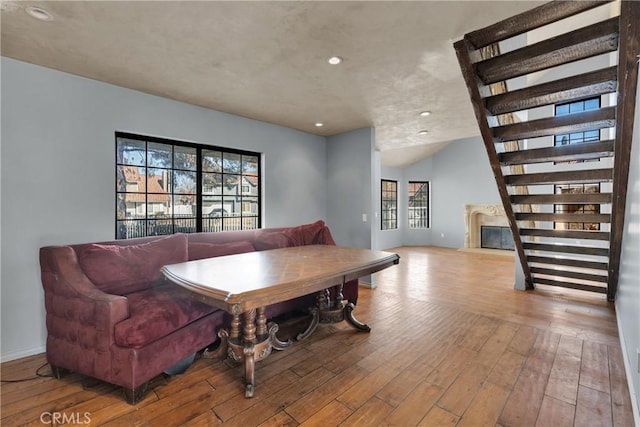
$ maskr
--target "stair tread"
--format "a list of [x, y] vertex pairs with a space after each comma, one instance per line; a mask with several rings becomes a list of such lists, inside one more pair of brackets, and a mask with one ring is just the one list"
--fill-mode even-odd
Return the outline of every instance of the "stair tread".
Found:
[[519, 232], [521, 236], [535, 236], [544, 237], [563, 238], [595, 240], [609, 240], [610, 236], [610, 232], [581, 230], [563, 230], [549, 229], [533, 228], [535, 229], [527, 228], [520, 228]]
[[555, 280], [536, 277], [533, 277], [534, 284], [540, 284], [561, 287], [587, 291], [606, 294], [607, 292], [607, 287], [603, 286], [596, 286], [564, 281]]
[[476, 68], [477, 73], [484, 84], [490, 84], [582, 59], [613, 51], [618, 48], [618, 18], [615, 17], [518, 49], [477, 63]]
[[549, 276], [562, 277], [584, 280], [606, 283], [608, 279], [607, 275], [602, 275], [580, 272], [568, 270], [563, 270], [548, 268], [535, 267], [531, 267], [531, 274], [540, 274]]
[[612, 193], [566, 193], [562, 194], [538, 194], [516, 195], [509, 196], [512, 204], [542, 205], [543, 204], [610, 204], [612, 199]]
[[505, 184], [514, 186], [521, 185], [550, 184], [549, 183], [559, 184], [582, 183], [595, 183], [613, 180], [613, 168], [603, 168], [601, 169], [589, 169], [573, 171], [549, 172], [522, 174], [505, 175]]
[[502, 165], [528, 164], [579, 160], [587, 160], [596, 159], [613, 156], [614, 144], [613, 139], [604, 141], [576, 144], [563, 145], [550, 147], [522, 150], [500, 153], [498, 157]]
[[536, 107], [564, 102], [570, 102], [594, 96], [615, 92], [617, 87], [617, 66], [606, 68], [537, 85], [484, 98], [486, 108], [494, 115], [534, 108]]
[[606, 128], [615, 127], [616, 110], [616, 106], [612, 106], [594, 110], [577, 113], [545, 118], [512, 124], [499, 126], [492, 128], [492, 132], [497, 142], [501, 142], [519, 140], [530, 138], [573, 133]]
[[532, 256], [527, 257], [528, 262], [534, 263], [565, 266], [583, 268], [595, 270], [608, 270], [608, 263], [583, 260], [566, 258], [556, 257]]
[[584, 0], [579, 2], [553, 2], [547, 3], [484, 28], [469, 33], [465, 36], [476, 49], [500, 41], [519, 35], [531, 30], [560, 20], [614, 0], [598, 1], [590, 1]]
[[549, 221], [566, 223], [567, 222], [596, 223], [609, 223], [611, 219], [611, 214], [602, 214], [590, 213], [584, 214], [576, 213], [516, 213], [514, 218], [518, 221], [538, 221], [549, 222]]
[[587, 255], [604, 256], [608, 256], [609, 248], [603, 248], [584, 246], [563, 245], [557, 244], [531, 243], [525, 242], [527, 243], [523, 243], [523, 248], [529, 250], [556, 252]]

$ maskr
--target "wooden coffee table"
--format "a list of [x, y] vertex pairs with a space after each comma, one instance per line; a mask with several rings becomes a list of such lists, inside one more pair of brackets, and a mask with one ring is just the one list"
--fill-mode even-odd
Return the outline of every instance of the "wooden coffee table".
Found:
[[[222, 341], [220, 349], [237, 362], [244, 361], [245, 373], [245, 397], [253, 397], [255, 385], [255, 363], [267, 357], [272, 349], [281, 350], [287, 348], [292, 343], [280, 341], [276, 336], [278, 326], [273, 323], [267, 324], [265, 306], [313, 293], [319, 293], [318, 306], [312, 309], [313, 319], [309, 328], [297, 337], [303, 338], [311, 334], [320, 321], [336, 321], [347, 320], [349, 324], [362, 331], [370, 331], [369, 327], [353, 318], [353, 304], [342, 305], [342, 285], [349, 281], [384, 269], [399, 262], [399, 256], [394, 253], [326, 245], [309, 245], [262, 251], [192, 261], [164, 266], [161, 271], [168, 279], [192, 292], [193, 297], [213, 306], [223, 309], [232, 315], [230, 330], [221, 330], [218, 334]], [[335, 286], [335, 300], [330, 302], [327, 289]]]

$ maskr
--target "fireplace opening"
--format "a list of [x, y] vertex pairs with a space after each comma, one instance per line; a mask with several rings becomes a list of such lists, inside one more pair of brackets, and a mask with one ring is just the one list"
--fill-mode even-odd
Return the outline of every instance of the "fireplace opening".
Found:
[[515, 250], [512, 233], [509, 227], [493, 226], [481, 226], [481, 248], [505, 250]]

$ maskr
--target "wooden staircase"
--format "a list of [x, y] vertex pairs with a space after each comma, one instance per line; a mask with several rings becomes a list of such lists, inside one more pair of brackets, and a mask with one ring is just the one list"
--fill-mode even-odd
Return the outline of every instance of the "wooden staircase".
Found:
[[[615, 299], [618, 279], [635, 106], [640, 48], [640, 2], [632, 1], [555, 1], [466, 35], [454, 45], [513, 236], [528, 290], [539, 284], [604, 293], [611, 302]], [[580, 111], [563, 115], [559, 111], [572, 109]], [[586, 26], [575, 29], [578, 22], [589, 22]], [[599, 108], [586, 108], [597, 103]]]

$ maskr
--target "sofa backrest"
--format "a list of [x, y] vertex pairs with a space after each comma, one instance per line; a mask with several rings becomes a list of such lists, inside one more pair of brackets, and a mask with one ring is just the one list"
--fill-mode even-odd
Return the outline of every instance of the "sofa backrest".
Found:
[[146, 289], [163, 278], [160, 269], [164, 265], [205, 258], [242, 253], [253, 251], [314, 244], [335, 244], [328, 229], [323, 221], [293, 227], [185, 234], [180, 233], [166, 236], [156, 236], [133, 239], [109, 241], [94, 243], [71, 245], [77, 255], [78, 263], [85, 274], [100, 290], [109, 294], [124, 295]]
[[94, 284], [97, 288], [109, 294], [124, 295], [146, 289], [163, 278], [160, 270], [163, 265], [188, 261], [187, 238], [185, 234], [175, 234], [151, 239], [130, 241], [122, 240], [115, 242], [96, 243], [76, 245], [72, 246], [77, 255], [78, 262], [84, 273]]

